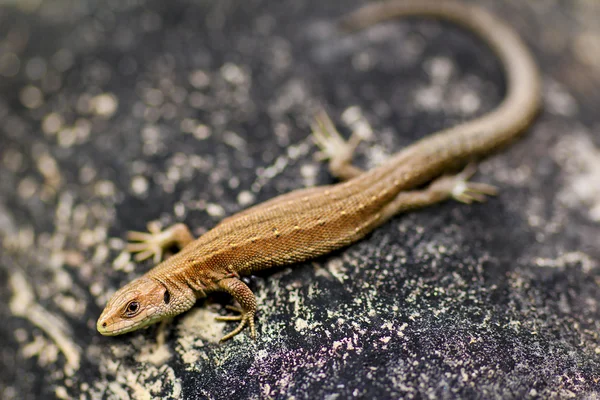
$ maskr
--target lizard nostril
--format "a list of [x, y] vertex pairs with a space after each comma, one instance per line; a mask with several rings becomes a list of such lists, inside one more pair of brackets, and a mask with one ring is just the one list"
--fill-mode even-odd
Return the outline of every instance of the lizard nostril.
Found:
[[106, 327], [107, 325], [107, 324], [105, 321], [102, 325], [102, 327]]

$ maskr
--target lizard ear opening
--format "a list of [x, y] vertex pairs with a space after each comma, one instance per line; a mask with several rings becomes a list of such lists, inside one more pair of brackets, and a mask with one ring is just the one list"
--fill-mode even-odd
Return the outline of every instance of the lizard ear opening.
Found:
[[169, 290], [166, 285], [162, 282], [159, 281], [158, 283], [164, 288], [163, 300], [165, 304], [169, 304], [171, 299], [171, 295]]

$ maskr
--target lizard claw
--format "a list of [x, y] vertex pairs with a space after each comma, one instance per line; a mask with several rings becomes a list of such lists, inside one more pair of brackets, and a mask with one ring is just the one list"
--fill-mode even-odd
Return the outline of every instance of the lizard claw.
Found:
[[334, 160], [338, 162], [350, 161], [355, 149], [362, 139], [357, 133], [353, 133], [347, 142], [337, 130], [330, 118], [324, 111], [320, 111], [315, 118], [313, 123], [311, 124], [312, 132], [311, 138], [320, 150], [315, 156], [321, 161], [326, 160]]
[[466, 204], [470, 204], [474, 202], [484, 202], [488, 198], [485, 196], [493, 196], [497, 194], [499, 190], [495, 186], [483, 183], [471, 182], [468, 181], [475, 173], [477, 169], [475, 163], [469, 163], [462, 172], [455, 176], [455, 182], [451, 192], [451, 197], [458, 201]]
[[242, 331], [245, 326], [248, 325], [250, 329], [250, 335], [253, 340], [257, 339], [256, 338], [256, 334], [254, 320], [254, 312], [247, 312], [242, 309], [241, 308], [227, 305], [226, 308], [235, 312], [241, 313], [240, 315], [230, 316], [219, 316], [215, 317], [215, 320], [220, 321], [241, 321], [236, 328], [228, 334], [224, 336], [220, 339], [220, 342], [223, 342], [235, 336]]
[[131, 242], [127, 245], [126, 250], [132, 253], [138, 253], [133, 257], [137, 261], [143, 261], [153, 256], [153, 260], [156, 264], [161, 261], [163, 254], [163, 249], [169, 245], [172, 241], [172, 234], [169, 230], [161, 231], [159, 223], [149, 223], [147, 226], [150, 233], [133, 231], [128, 232], [127, 237]]
[[135, 255], [135, 261], [142, 261], [152, 256], [155, 263], [160, 262], [164, 254], [164, 250], [176, 244], [181, 249], [194, 240], [187, 226], [181, 223], [175, 224], [162, 231], [160, 225], [156, 222], [152, 222], [147, 225], [150, 233], [130, 231], [127, 236], [131, 242], [127, 245], [126, 250], [133, 253], [139, 253]]

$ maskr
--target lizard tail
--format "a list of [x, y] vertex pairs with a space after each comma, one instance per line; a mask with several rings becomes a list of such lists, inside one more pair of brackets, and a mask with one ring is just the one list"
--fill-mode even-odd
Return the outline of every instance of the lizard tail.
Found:
[[[403, 0], [368, 4], [342, 19], [341, 26], [345, 31], [353, 31], [365, 28], [379, 22], [403, 16], [420, 16], [448, 20], [458, 24], [474, 32], [486, 42], [501, 60], [506, 76], [507, 88], [505, 98], [496, 109], [480, 117], [428, 136], [411, 146], [409, 153], [422, 155], [429, 153], [443, 165], [450, 160], [467, 160], [479, 157], [511, 141], [529, 125], [537, 115], [541, 103], [540, 92], [540, 77], [535, 61], [526, 46], [512, 28], [483, 9], [451, 0]], [[397, 156], [399, 162], [411, 156], [402, 150]], [[432, 164], [430, 168], [437, 169]]]

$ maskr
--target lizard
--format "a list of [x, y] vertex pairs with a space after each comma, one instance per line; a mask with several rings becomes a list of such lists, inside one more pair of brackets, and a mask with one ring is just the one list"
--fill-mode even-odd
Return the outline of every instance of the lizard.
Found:
[[[385, 20], [402, 16], [433, 17], [451, 21], [475, 33], [488, 44], [502, 63], [507, 85], [505, 97], [495, 109], [479, 117], [426, 136], [393, 155], [380, 166], [364, 171], [352, 165], [352, 155], [361, 138], [353, 133], [348, 141], [344, 140], [325, 113], [317, 114], [312, 127], [314, 141], [329, 160], [329, 170], [340, 182], [328, 185], [298, 189], [247, 209], [225, 219], [195, 240], [186, 224], [178, 223], [163, 231], [150, 227], [150, 233], [130, 232], [128, 249], [140, 261], [153, 256], [158, 265], [118, 290], [108, 302], [97, 322], [97, 330], [103, 335], [113, 336], [129, 332], [169, 319], [190, 309], [196, 301], [211, 292], [222, 291], [229, 293], [240, 307], [230, 307], [239, 314], [216, 317], [222, 321], [239, 321], [238, 325], [220, 340], [229, 340], [248, 326], [252, 339], [256, 338], [255, 319], [257, 304], [254, 294], [241, 277], [263, 269], [306, 261], [354, 243], [397, 214], [437, 203], [452, 198], [465, 203], [481, 201], [496, 193], [495, 186], [468, 181], [476, 168], [474, 162], [514, 140], [532, 123], [540, 108], [541, 78], [535, 61], [524, 43], [511, 27], [483, 9], [452, 0], [404, 0], [365, 5], [341, 20], [341, 25], [345, 31], [355, 31]], [[160, 262], [164, 248], [178, 246], [180, 251]]]

